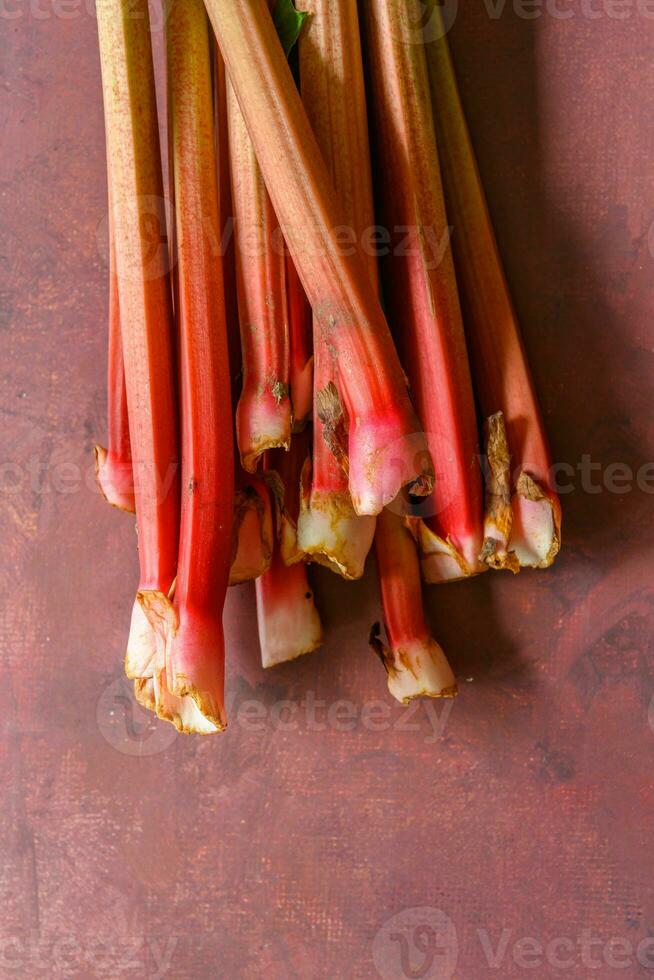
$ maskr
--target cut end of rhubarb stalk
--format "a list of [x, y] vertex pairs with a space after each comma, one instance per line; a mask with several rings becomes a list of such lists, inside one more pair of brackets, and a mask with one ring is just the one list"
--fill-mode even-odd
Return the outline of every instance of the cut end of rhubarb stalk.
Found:
[[171, 637], [166, 659], [166, 681], [168, 689], [177, 701], [182, 701], [185, 714], [178, 710], [178, 715], [187, 727], [179, 730], [204, 732], [225, 730], [227, 723], [224, 706], [224, 639], [220, 615], [202, 616], [196, 610], [186, 607], [181, 609], [181, 616], [177, 628]]
[[356, 515], [348, 491], [311, 491], [311, 461], [307, 458], [302, 473], [301, 506], [297, 530], [299, 548], [314, 561], [328, 568], [348, 580], [360, 579], [364, 572], [366, 558], [373, 543], [376, 521], [374, 517]]
[[302, 562], [289, 567], [283, 565], [277, 555], [270, 571], [256, 581], [258, 626], [262, 661], [262, 666], [266, 668], [290, 661], [315, 650], [323, 643], [322, 623], [314, 603], [313, 592], [308, 581], [306, 566]]
[[486, 571], [486, 566], [480, 562], [475, 552], [473, 540], [469, 542], [467, 547], [458, 549], [450, 540], [445, 540], [433, 532], [422, 519], [407, 517], [405, 522], [412, 532], [417, 544], [420, 558], [422, 580], [427, 584], [438, 584], [461, 580]]
[[257, 482], [238, 491], [235, 498], [234, 527], [235, 552], [230, 571], [229, 585], [235, 585], [256, 579], [267, 571], [271, 563], [274, 537], [272, 509], [268, 492], [264, 484]]
[[418, 431], [406, 436], [406, 428], [402, 419], [391, 411], [387, 410], [368, 420], [354, 418], [350, 420], [348, 453], [349, 459], [349, 488], [355, 512], [361, 515], [377, 515], [394, 500], [403, 488], [407, 487], [410, 494], [417, 497], [427, 496], [434, 488], [434, 470], [424, 433]]
[[507, 569], [517, 574], [520, 570], [520, 562], [509, 546], [512, 538], [513, 512], [511, 498], [511, 460], [504, 417], [502, 412], [497, 412], [488, 418], [485, 424], [486, 446], [486, 488], [484, 534], [484, 541], [479, 560], [495, 569]]
[[288, 385], [281, 381], [271, 383], [269, 390], [255, 395], [241, 396], [236, 414], [237, 439], [243, 467], [248, 473], [254, 473], [257, 469], [260, 458], [265, 452], [276, 448], [289, 449], [291, 440], [292, 416]]
[[189, 696], [181, 697], [174, 696], [168, 689], [166, 671], [162, 668], [156, 672], [151, 682], [152, 686], [152, 694], [147, 696], [154, 698], [156, 715], [162, 720], [170, 722], [181, 734], [196, 734], [207, 735], [214, 734], [225, 729], [225, 722], [218, 727], [196, 703], [195, 699]]
[[184, 606], [181, 621], [179, 611], [169, 597], [155, 590], [139, 590], [137, 600], [154, 636], [156, 653], [149, 685], [137, 682], [136, 694], [141, 703], [154, 702], [157, 716], [172, 723], [183, 734], [212, 734], [225, 729], [226, 723], [223, 700], [224, 684], [224, 641], [221, 622], [215, 617], [204, 617]]
[[557, 497], [544, 491], [537, 481], [525, 471], [520, 472], [513, 494], [511, 490], [511, 458], [503, 414], [499, 412], [488, 418], [486, 425], [487, 478], [484, 542], [480, 560], [495, 569], [507, 569], [517, 574], [522, 567], [546, 568], [552, 564], [560, 548], [560, 505]]
[[369, 643], [382, 662], [388, 674], [388, 689], [395, 699], [405, 704], [419, 697], [444, 698], [453, 698], [459, 693], [455, 677], [441, 648], [431, 637], [411, 640], [401, 647], [392, 650], [383, 643], [379, 623], [372, 627]]
[[133, 606], [125, 660], [125, 672], [128, 678], [136, 680], [151, 678], [154, 674], [157, 649], [156, 634], [137, 596]]
[[131, 461], [121, 460], [101, 446], [97, 444], [94, 448], [96, 479], [102, 493], [109, 504], [125, 512], [135, 513], [135, 505], [133, 471]]
[[511, 545], [521, 566], [541, 568], [549, 567], [553, 562], [560, 549], [561, 539], [560, 518], [560, 507], [558, 499], [548, 496], [531, 476], [523, 471], [518, 477], [515, 493], [512, 500], [513, 526]]

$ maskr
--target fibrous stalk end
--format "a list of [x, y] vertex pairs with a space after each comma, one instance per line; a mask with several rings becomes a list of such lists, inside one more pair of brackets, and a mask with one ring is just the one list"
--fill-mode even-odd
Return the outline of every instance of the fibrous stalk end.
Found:
[[440, 646], [430, 637], [412, 639], [391, 649], [382, 641], [380, 625], [376, 623], [372, 628], [369, 640], [371, 646], [382, 662], [388, 675], [388, 689], [395, 699], [405, 704], [419, 697], [442, 698], [455, 698], [458, 693], [458, 687], [452, 670]]

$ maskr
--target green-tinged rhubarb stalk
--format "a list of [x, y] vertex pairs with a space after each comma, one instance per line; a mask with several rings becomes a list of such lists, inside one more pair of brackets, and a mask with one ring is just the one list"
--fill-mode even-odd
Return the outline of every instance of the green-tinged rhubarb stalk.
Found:
[[[434, 39], [426, 45], [433, 106], [449, 216], [454, 227], [453, 248], [461, 288], [476, 391], [483, 415], [489, 419], [487, 453], [491, 480], [482, 557], [489, 566], [517, 570], [522, 566], [549, 567], [559, 550], [561, 538], [561, 508], [553, 480], [548, 444], [519, 329], [515, 315], [461, 103], [442, 21]], [[435, 0], [430, 0], [428, 14], [436, 26], [441, 15]], [[506, 499], [507, 487], [513, 507], [498, 505], [498, 500]]]
[[[162, 177], [148, 10], [146, 1], [108, 0], [97, 9], [116, 270], [139, 541], [140, 584], [134, 608], [125, 664], [129, 676], [148, 679], [153, 674], [157, 645], [156, 632], [139, 602], [145, 593], [170, 594], [176, 575], [179, 535], [179, 443], [170, 286], [168, 274]], [[151, 234], [153, 221], [157, 224], [154, 249]]]
[[236, 414], [236, 430], [242, 464], [247, 471], [254, 472], [263, 453], [275, 447], [289, 448], [291, 435], [292, 414], [289, 390], [290, 357], [284, 250], [278, 224], [239, 105], [228, 79], [227, 88], [230, 161], [235, 228], [237, 289], [243, 363], [243, 383]]
[[378, 517], [376, 536], [376, 554], [387, 642], [383, 642], [378, 624], [371, 630], [370, 643], [387, 670], [389, 691], [398, 701], [406, 703], [420, 696], [437, 697], [454, 697], [458, 692], [455, 678], [442, 650], [431, 635], [425, 619], [422, 599], [420, 568], [415, 542], [409, 530], [398, 515], [387, 509]]
[[277, 216], [320, 329], [338, 361], [339, 375], [337, 382], [349, 422], [350, 493], [357, 513], [375, 515], [408, 483], [418, 496], [432, 491], [433, 471], [426, 444], [408, 397], [404, 376], [381, 307], [367, 276], [364, 263], [358, 252], [345, 255], [338, 241], [338, 229], [344, 225], [343, 214], [264, 0], [206, 0], [207, 8]]
[[378, 185], [382, 223], [391, 233], [391, 248], [382, 268], [390, 320], [409, 379], [413, 401], [427, 436], [437, 471], [434, 495], [420, 503], [416, 525], [424, 580], [432, 583], [467, 577], [487, 568], [478, 560], [483, 541], [483, 500], [475, 405], [441, 181], [425, 53], [413, 36], [420, 12], [420, 0], [362, 0], [374, 117]]
[[208, 20], [201, 0], [171, 0], [166, 9], [170, 141], [176, 221], [176, 287], [181, 399], [182, 469], [181, 521], [178, 572], [173, 598], [152, 594], [145, 597], [149, 616], [158, 616], [165, 655], [158, 657], [153, 679], [156, 712], [184, 732], [213, 733], [227, 726], [224, 705], [224, 642], [222, 615], [232, 558], [232, 526], [234, 499], [229, 363], [221, 259], [214, 246], [218, 233], [218, 204]]
[[97, 482], [107, 502], [119, 509], [131, 513], [135, 513], [134, 482], [129, 434], [129, 425], [122, 345], [120, 331], [120, 314], [111, 197], [109, 193], [109, 314], [107, 392], [108, 396], [108, 434], [107, 449], [97, 444], [95, 451]]
[[[374, 217], [365, 97], [356, 0], [298, 0], [297, 8], [311, 13], [300, 38], [299, 53], [302, 100], [353, 236], [359, 244], [374, 224]], [[312, 459], [306, 462], [302, 477], [303, 494], [298, 529], [300, 548], [314, 560], [325, 565], [348, 579], [360, 579], [374, 537], [375, 521], [373, 517], [356, 515], [348, 488], [348, 476], [330, 449], [320, 409], [317, 403], [314, 411], [314, 438]], [[315, 368], [315, 398], [318, 403], [338, 378], [337, 362], [326, 336], [317, 325], [314, 334]], [[371, 249], [367, 255], [362, 251], [367, 273], [373, 287], [377, 290], [377, 261]]]

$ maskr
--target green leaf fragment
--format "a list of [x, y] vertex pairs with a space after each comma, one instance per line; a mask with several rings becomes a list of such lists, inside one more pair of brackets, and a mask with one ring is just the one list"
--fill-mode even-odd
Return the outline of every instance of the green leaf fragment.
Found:
[[296, 10], [293, 0], [277, 0], [274, 10], [273, 17], [275, 26], [287, 58], [299, 38], [304, 22], [309, 14]]

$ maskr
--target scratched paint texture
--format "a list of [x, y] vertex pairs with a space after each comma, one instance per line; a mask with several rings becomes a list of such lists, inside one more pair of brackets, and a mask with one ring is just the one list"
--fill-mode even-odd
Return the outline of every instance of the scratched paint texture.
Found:
[[[565, 495], [565, 548], [553, 572], [491, 576], [429, 593], [430, 618], [463, 683], [454, 708], [420, 707], [409, 715], [387, 701], [383, 673], [366, 646], [367, 628], [378, 615], [373, 575], [352, 586], [318, 573], [315, 586], [330, 638], [321, 652], [267, 674], [258, 667], [252, 591], [232, 590], [227, 613], [232, 729], [223, 737], [197, 741], [146, 727], [129, 705], [120, 664], [136, 570], [133, 523], [105, 506], [92, 485], [91, 448], [104, 433], [106, 315], [104, 145], [95, 21], [81, 4], [69, 18], [47, 3], [40, 18], [19, 4], [2, 21], [2, 344], [1, 646], [0, 976], [302, 978], [545, 976], [579, 976], [646, 976], [654, 955], [639, 944], [654, 932], [652, 577], [653, 496], [641, 490], [588, 492], [577, 470]], [[651, 84], [654, 23], [631, 7], [627, 17], [588, 17], [576, 3], [570, 19], [518, 17], [509, 5], [493, 19], [481, 3], [462, 5], [451, 35], [466, 106], [556, 458], [574, 468], [590, 455], [596, 487], [612, 463], [636, 471], [654, 457], [653, 401], [654, 89]], [[406, 909], [429, 907], [426, 921], [450, 922], [433, 956]], [[566, 937], [578, 944], [541, 955], [514, 943], [524, 936], [543, 944]]]

